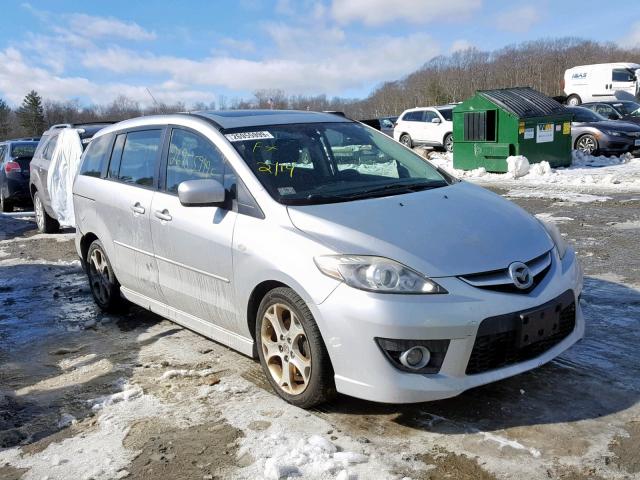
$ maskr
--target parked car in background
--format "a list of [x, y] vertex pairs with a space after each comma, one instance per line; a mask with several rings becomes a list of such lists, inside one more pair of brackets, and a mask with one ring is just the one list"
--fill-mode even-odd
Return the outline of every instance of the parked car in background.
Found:
[[448, 105], [444, 106], [414, 108], [406, 110], [400, 115], [394, 129], [393, 137], [404, 145], [410, 148], [414, 146], [421, 145], [441, 147], [450, 152], [453, 150], [453, 128], [452, 115], [453, 105]]
[[640, 104], [634, 101], [610, 101], [606, 102], [599, 102], [585, 103], [580, 106], [587, 108], [611, 120], [620, 120], [633, 123], [640, 124]]
[[640, 148], [640, 126], [622, 121], [610, 120], [589, 109], [582, 107], [566, 107], [574, 116], [571, 128], [573, 146], [577, 150], [590, 154], [608, 154], [619, 155]]
[[9, 212], [13, 211], [14, 206], [27, 206], [31, 204], [31, 198], [29, 192], [29, 178], [30, 164], [38, 143], [37, 139], [28, 138], [24, 139], [11, 140], [0, 143], [0, 210], [3, 212]]
[[361, 123], [363, 123], [379, 130], [389, 136], [393, 137], [394, 126], [396, 121], [397, 121], [398, 117], [389, 116], [391, 117], [383, 117], [372, 119], [361, 120]]
[[563, 86], [567, 98], [566, 103], [571, 106], [576, 106], [588, 102], [624, 100], [634, 100], [638, 92], [638, 80], [637, 76], [640, 65], [635, 63], [609, 63], [605, 64], [598, 64], [578, 66], [566, 70], [564, 75]]
[[60, 227], [55, 214], [51, 206], [51, 200], [48, 189], [48, 172], [52, 157], [57, 145], [60, 132], [64, 129], [71, 128], [77, 130], [84, 148], [88, 144], [95, 133], [113, 122], [100, 122], [98, 123], [60, 124], [51, 126], [41, 137], [30, 165], [29, 192], [33, 203], [38, 230], [43, 233], [51, 233], [57, 231]]
[[[122, 295], [128, 300], [252, 357], [258, 357], [268, 381], [282, 398], [300, 407], [312, 407], [339, 392], [364, 399], [390, 403], [422, 402], [455, 396], [466, 390], [536, 368], [566, 350], [585, 334], [580, 300], [583, 272], [575, 253], [553, 225], [543, 223], [513, 203], [481, 187], [455, 179], [380, 132], [336, 115], [296, 111], [253, 110], [148, 116], [122, 122], [99, 131], [86, 152], [73, 188], [77, 223], [76, 245], [96, 303], [105, 310], [116, 308]], [[367, 151], [378, 160], [375, 165], [337, 165], [333, 152], [345, 150]]]

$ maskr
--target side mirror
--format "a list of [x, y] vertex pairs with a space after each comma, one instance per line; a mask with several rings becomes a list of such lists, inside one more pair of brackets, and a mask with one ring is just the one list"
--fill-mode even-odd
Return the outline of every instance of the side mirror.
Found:
[[213, 179], [186, 180], [178, 185], [178, 197], [182, 205], [187, 206], [219, 206], [225, 203], [226, 196], [224, 186], [218, 181]]
[[439, 124], [441, 123], [441, 119], [438, 117], [436, 117], [431, 120], [431, 123], [435, 124]]
[[616, 120], [620, 119], [620, 116], [615, 113], [610, 113], [608, 117], [608, 118], [612, 120]]

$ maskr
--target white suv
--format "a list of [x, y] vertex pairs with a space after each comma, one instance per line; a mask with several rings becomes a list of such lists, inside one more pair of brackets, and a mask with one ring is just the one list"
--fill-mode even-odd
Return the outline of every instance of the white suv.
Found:
[[442, 147], [447, 151], [451, 152], [453, 149], [453, 138], [452, 133], [453, 129], [452, 116], [453, 105], [446, 106], [413, 108], [405, 110], [399, 118], [394, 129], [394, 139], [400, 142], [410, 148], [417, 145], [424, 145]]

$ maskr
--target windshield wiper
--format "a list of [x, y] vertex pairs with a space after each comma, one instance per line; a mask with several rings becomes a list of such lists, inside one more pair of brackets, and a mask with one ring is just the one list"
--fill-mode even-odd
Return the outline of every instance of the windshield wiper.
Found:
[[439, 181], [424, 182], [404, 183], [405, 184], [399, 183], [389, 184], [382, 186], [347, 195], [346, 197], [350, 199], [365, 198], [379, 196], [383, 196], [389, 194], [393, 194], [415, 192], [423, 190], [441, 187], [448, 184], [444, 181], [437, 180]]

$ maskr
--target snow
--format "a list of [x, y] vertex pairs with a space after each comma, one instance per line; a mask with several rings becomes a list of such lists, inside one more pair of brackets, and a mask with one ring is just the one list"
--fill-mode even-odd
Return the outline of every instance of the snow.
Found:
[[576, 151], [572, 151], [572, 165], [567, 168], [552, 168], [547, 161], [530, 164], [525, 156], [512, 156], [507, 159], [508, 171], [504, 173], [488, 173], [484, 167], [468, 171], [453, 168], [451, 153], [427, 152], [426, 156], [430, 162], [459, 178], [486, 186], [502, 187], [510, 189], [508, 196], [514, 197], [553, 198], [560, 200], [581, 203], [610, 200], [606, 193], [615, 193], [640, 192], [640, 159], [628, 153], [618, 157], [592, 156]]
[[518, 156], [510, 156], [506, 159], [508, 168], [508, 174], [510, 174], [512, 178], [519, 178], [524, 176], [529, 173], [530, 166], [528, 161], [526, 157], [520, 155]]
[[169, 370], [163, 373], [161, 379], [165, 380], [179, 377], [183, 377], [187, 378], [192, 377], [205, 377], [216, 373], [216, 369], [209, 369], [197, 370], [189, 369], [191, 370], [183, 369], [173, 370]]

